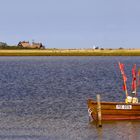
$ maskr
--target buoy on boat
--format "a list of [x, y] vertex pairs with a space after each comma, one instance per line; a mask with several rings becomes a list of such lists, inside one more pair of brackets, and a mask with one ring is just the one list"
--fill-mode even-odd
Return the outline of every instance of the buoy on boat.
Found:
[[136, 72], [136, 65], [135, 63], [132, 69], [132, 83], [131, 87], [132, 91], [130, 95], [128, 94], [126, 80], [127, 82], [127, 78], [126, 75], [124, 71], [124, 64], [123, 64], [119, 62], [119, 64], [118, 62], [119, 66], [123, 79], [123, 89], [125, 92], [126, 96], [125, 103], [138, 103], [138, 98], [135, 96], [137, 96], [137, 92], [135, 91], [137, 91], [137, 87], [140, 86], [140, 68], [138, 72]]
[[126, 100], [125, 98], [125, 103], [138, 103], [138, 98], [136, 97], [127, 96]]

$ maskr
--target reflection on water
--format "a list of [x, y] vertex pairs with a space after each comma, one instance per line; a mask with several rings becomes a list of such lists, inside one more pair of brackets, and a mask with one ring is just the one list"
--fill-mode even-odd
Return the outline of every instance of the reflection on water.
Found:
[[75, 140], [73, 139], [80, 140], [120, 140], [138, 140], [140, 136], [140, 121], [108, 122], [104, 122], [102, 128], [97, 128], [95, 124], [88, 123], [88, 115], [86, 102], [88, 98], [96, 98], [96, 93], [100, 93], [103, 101], [124, 101], [125, 95], [122, 91], [122, 81], [117, 64], [118, 61], [124, 62], [127, 66], [126, 73], [128, 77], [128, 85], [131, 85], [131, 66], [135, 63], [140, 67], [140, 57], [0, 57], [0, 139], [29, 140]]
[[[97, 128], [97, 135], [99, 136], [97, 136], [99, 140], [109, 139], [120, 140], [137, 140], [139, 139], [138, 135], [139, 137], [140, 127], [139, 129], [140, 121], [117, 121], [111, 122], [107, 121], [109, 122], [103, 122], [103, 127], [101, 128]], [[92, 125], [94, 125], [93, 123]]]

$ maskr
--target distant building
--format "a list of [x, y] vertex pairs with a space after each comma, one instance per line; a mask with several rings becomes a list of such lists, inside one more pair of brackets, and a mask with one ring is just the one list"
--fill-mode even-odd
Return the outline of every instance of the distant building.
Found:
[[30, 48], [31, 46], [29, 42], [23, 41], [21, 43], [21, 40], [18, 44], [19, 47], [26, 48]]
[[43, 43], [37, 43], [33, 42], [32, 45], [33, 48], [37, 48], [40, 49], [45, 47], [41, 44]]
[[19, 47], [24, 48], [37, 49], [44, 49], [45, 47], [41, 44], [43, 43], [38, 43], [32, 42], [34, 43], [30, 44], [29, 41], [20, 41], [18, 44]]
[[95, 50], [98, 50], [100, 48], [97, 46], [96, 45]]
[[100, 49], [99, 46], [95, 46], [94, 44], [93, 49], [97, 50]]

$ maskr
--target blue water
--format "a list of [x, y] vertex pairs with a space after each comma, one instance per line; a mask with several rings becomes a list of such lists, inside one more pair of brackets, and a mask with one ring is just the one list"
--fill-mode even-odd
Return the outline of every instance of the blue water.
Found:
[[[125, 94], [122, 90], [122, 79], [118, 65], [118, 60], [125, 64], [125, 70], [128, 80], [128, 91], [130, 92], [132, 76], [131, 75], [131, 70], [134, 63], [140, 68], [140, 57], [0, 57], [0, 139], [8, 140], [12, 139], [17, 140], [85, 140], [131, 140], [139, 140], [140, 134], [140, 122], [138, 121], [112, 122], [104, 123], [102, 128], [96, 128], [96, 125], [89, 122], [86, 102], [88, 98], [96, 99], [96, 95], [97, 93], [101, 94], [101, 101], [124, 101], [125, 97]], [[138, 98], [140, 96], [138, 88]]]

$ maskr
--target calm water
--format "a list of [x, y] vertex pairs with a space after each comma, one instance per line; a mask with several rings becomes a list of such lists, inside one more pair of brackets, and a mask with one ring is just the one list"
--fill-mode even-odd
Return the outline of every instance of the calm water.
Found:
[[95, 99], [96, 94], [100, 92], [103, 101], [124, 101], [125, 95], [122, 90], [122, 79], [118, 67], [117, 62], [120, 61], [126, 64], [126, 72], [128, 79], [128, 83], [129, 89], [131, 84], [131, 69], [133, 64], [136, 63], [140, 68], [140, 57], [0, 57], [0, 139], [5, 140], [13, 139], [16, 140], [97, 140], [140, 140], [140, 122], [138, 121], [112, 122], [104, 123], [102, 128], [98, 128], [98, 130], [94, 124], [89, 123], [86, 102], [89, 97]]

